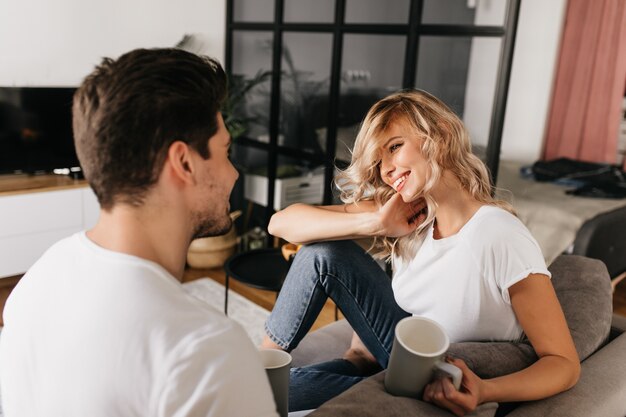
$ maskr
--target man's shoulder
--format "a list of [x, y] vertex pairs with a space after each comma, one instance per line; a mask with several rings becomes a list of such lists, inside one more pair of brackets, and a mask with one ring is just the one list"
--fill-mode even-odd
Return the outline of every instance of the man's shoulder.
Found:
[[57, 241], [47, 248], [38, 260], [33, 265], [30, 269], [31, 269], [40, 263], [47, 262], [59, 262], [63, 263], [76, 256], [77, 255], [76, 251], [80, 248], [81, 244], [80, 239], [80, 234], [85, 232], [79, 232], [61, 239]]

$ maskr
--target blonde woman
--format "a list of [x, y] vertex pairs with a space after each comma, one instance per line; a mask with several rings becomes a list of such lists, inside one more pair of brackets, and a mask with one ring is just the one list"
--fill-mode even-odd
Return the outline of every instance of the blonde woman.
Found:
[[[387, 366], [396, 322], [410, 314], [432, 318], [444, 327], [452, 342], [475, 341], [515, 341], [526, 335], [540, 359], [522, 371], [489, 380], [481, 380], [460, 360], [451, 359], [463, 372], [462, 388], [457, 392], [448, 379], [435, 381], [425, 388], [423, 399], [460, 415], [470, 412], [483, 402], [527, 401], [547, 397], [568, 389], [578, 381], [580, 371], [579, 360], [540, 249], [528, 230], [514, 215], [509, 205], [492, 197], [488, 173], [482, 162], [472, 154], [468, 133], [459, 118], [440, 100], [422, 91], [411, 90], [393, 94], [376, 103], [367, 114], [356, 140], [351, 164], [342, 174], [339, 180], [345, 205], [318, 207], [297, 204], [273, 215], [269, 227], [270, 232], [291, 242], [307, 244], [296, 256], [273, 312], [267, 322], [264, 346], [289, 350], [295, 348], [310, 328], [328, 296], [336, 302], [356, 332], [352, 345], [342, 359], [291, 371], [290, 410], [314, 408], [379, 369]], [[370, 256], [348, 239], [375, 236], [379, 254], [392, 260], [394, 276], [391, 281]]]

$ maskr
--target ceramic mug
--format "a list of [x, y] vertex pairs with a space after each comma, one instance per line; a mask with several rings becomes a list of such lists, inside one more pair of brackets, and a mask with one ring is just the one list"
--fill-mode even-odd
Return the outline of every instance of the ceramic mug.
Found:
[[424, 388], [433, 378], [436, 373], [440, 372], [450, 377], [456, 389], [460, 388], [462, 377], [462, 371], [457, 367], [444, 361], [444, 356], [449, 346], [449, 338], [441, 326], [434, 321], [423, 317], [414, 316], [402, 319], [396, 324], [393, 346], [385, 377], [385, 387], [388, 393], [399, 396], [416, 397], [421, 396]]
[[260, 356], [271, 386], [278, 413], [281, 417], [287, 417], [288, 413], [289, 391], [289, 385], [290, 367], [292, 360], [291, 355], [285, 351], [274, 349], [259, 349]]

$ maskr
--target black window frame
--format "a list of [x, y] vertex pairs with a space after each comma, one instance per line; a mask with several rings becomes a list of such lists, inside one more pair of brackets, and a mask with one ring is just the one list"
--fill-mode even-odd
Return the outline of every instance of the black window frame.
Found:
[[[238, 138], [237, 144], [267, 151], [268, 162], [267, 171], [268, 184], [265, 216], [265, 227], [274, 211], [273, 206], [277, 165], [279, 156], [293, 157], [315, 164], [325, 165], [324, 204], [332, 204], [332, 181], [334, 176], [338, 109], [340, 97], [341, 66], [344, 34], [374, 34], [406, 36], [406, 44], [402, 88], [413, 88], [416, 79], [420, 36], [498, 37], [502, 39], [496, 83], [485, 162], [490, 171], [492, 184], [496, 183], [499, 166], [500, 151], [516, 34], [521, 0], [508, 0], [504, 24], [500, 26], [463, 25], [455, 24], [426, 24], [421, 22], [424, 0], [410, 0], [408, 24], [368, 24], [345, 23], [346, 0], [335, 0], [335, 18], [333, 23], [284, 23], [284, 0], [274, 0], [274, 22], [234, 22], [234, 4], [238, 0], [228, 0], [226, 9], [225, 70], [231, 75], [233, 51], [233, 32], [238, 31], [264, 31], [273, 33], [270, 106], [269, 113], [269, 142], [265, 143], [244, 137]], [[282, 59], [283, 37], [284, 32], [308, 32], [329, 33], [333, 35], [331, 61], [326, 150], [325, 155], [317, 155], [301, 150], [278, 145]]]

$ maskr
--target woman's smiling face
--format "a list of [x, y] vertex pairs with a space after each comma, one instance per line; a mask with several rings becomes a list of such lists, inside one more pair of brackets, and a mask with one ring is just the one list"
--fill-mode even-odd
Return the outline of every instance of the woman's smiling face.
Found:
[[410, 128], [406, 122], [400, 120], [390, 124], [389, 128], [383, 133], [380, 168], [380, 175], [383, 181], [397, 192], [401, 194], [403, 201], [408, 202], [415, 200], [421, 193], [427, 180], [430, 170], [428, 163], [421, 150], [422, 140]]

